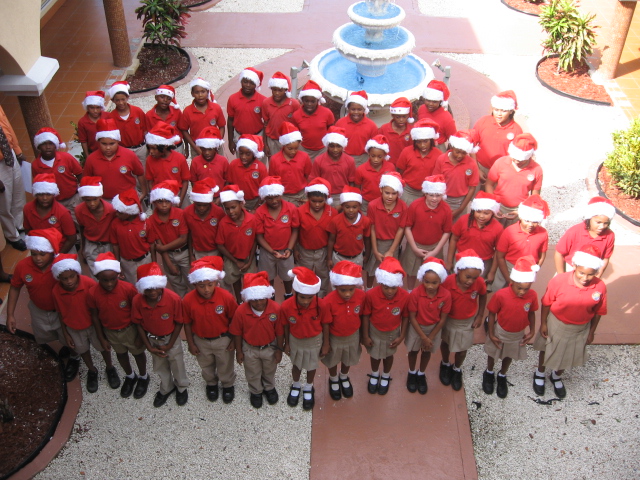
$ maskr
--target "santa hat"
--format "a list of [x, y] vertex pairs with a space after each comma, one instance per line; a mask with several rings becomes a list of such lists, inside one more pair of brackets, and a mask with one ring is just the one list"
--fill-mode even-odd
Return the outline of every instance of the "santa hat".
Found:
[[412, 105], [410, 101], [405, 97], [400, 97], [393, 102], [390, 107], [390, 111], [391, 115], [409, 115], [408, 123], [414, 123], [415, 119], [411, 115]]
[[97, 133], [95, 137], [97, 141], [102, 138], [107, 138], [112, 139], [116, 141], [121, 141], [121, 137], [120, 132], [116, 123], [111, 117], [107, 119], [99, 119], [96, 124]]
[[192, 79], [189, 85], [190, 90], [194, 88], [192, 87], [198, 86], [203, 88], [209, 92], [209, 96], [211, 101], [214, 102], [214, 95], [211, 88], [211, 84], [202, 78], [201, 77], [197, 77], [193, 79]]
[[225, 276], [223, 259], [219, 256], [206, 256], [197, 260], [192, 263], [188, 279], [191, 284], [194, 284], [205, 281], [221, 281]]
[[142, 213], [142, 209], [137, 191], [133, 188], [131, 188], [113, 197], [112, 204], [115, 210], [124, 214], [133, 215], [139, 214], [141, 220], [146, 220], [146, 214]]
[[602, 258], [602, 253], [599, 248], [594, 245], [587, 244], [581, 247], [578, 251], [573, 254], [572, 263], [575, 266], [580, 266], [596, 270], [597, 272], [601, 268], [603, 263]]
[[105, 93], [102, 91], [86, 91], [85, 97], [82, 103], [83, 108], [86, 110], [88, 106], [100, 106], [104, 111], [105, 105]]
[[244, 196], [244, 192], [236, 185], [226, 185], [220, 192], [220, 202], [223, 204], [227, 202], [234, 201], [238, 201], [242, 203], [245, 203]]
[[290, 77], [279, 71], [276, 71], [270, 79], [268, 83], [268, 88], [281, 88], [286, 90], [287, 97], [291, 98], [291, 81]]
[[340, 195], [340, 203], [342, 204], [346, 202], [350, 202], [354, 201], [362, 204], [362, 197], [360, 189], [346, 185], [343, 189], [342, 193]]
[[403, 194], [403, 189], [405, 182], [401, 175], [397, 172], [388, 172], [382, 175], [380, 179], [379, 188], [389, 187], [393, 189], [397, 192], [400, 198]]
[[171, 98], [171, 103], [174, 108], [179, 109], [180, 107], [177, 101], [175, 87], [168, 85], [160, 85], [156, 90], [155, 95], [165, 95]]
[[62, 253], [56, 256], [52, 264], [52, 273], [55, 279], [58, 279], [61, 274], [66, 271], [73, 271], [80, 275], [82, 271], [80, 263], [78, 262], [76, 254], [64, 254]]
[[34, 251], [57, 254], [59, 252], [59, 248], [63, 240], [63, 236], [61, 232], [54, 228], [49, 228], [47, 229], [41, 229], [31, 230], [25, 238], [27, 249]]
[[425, 118], [417, 121], [411, 131], [411, 136], [412, 140], [419, 140], [434, 139], [434, 140], [439, 138], [439, 131], [440, 127], [437, 123], [430, 119]]
[[439, 101], [444, 109], [448, 109], [448, 100], [450, 96], [450, 92], [447, 85], [443, 82], [438, 80], [431, 80], [428, 85], [423, 95], [425, 99], [432, 101]]
[[362, 267], [350, 261], [343, 260], [336, 263], [330, 273], [330, 282], [334, 287], [351, 285], [360, 286], [363, 284], [362, 277]]
[[284, 187], [282, 183], [281, 177], [277, 176], [266, 176], [262, 181], [258, 190], [260, 198], [264, 200], [266, 197], [270, 197], [281, 196], [284, 192]]
[[534, 282], [536, 278], [536, 274], [540, 269], [532, 255], [528, 255], [518, 258], [510, 274], [510, 278], [513, 282], [522, 283], [530, 283]]
[[270, 285], [268, 274], [264, 270], [256, 273], [246, 273], [243, 278], [244, 288], [241, 292], [241, 295], [244, 301], [260, 300], [265, 299], [270, 299], [275, 295], [275, 291], [274, 287]]
[[315, 192], [323, 194], [327, 197], [326, 204], [330, 205], [334, 202], [330, 195], [331, 187], [330, 183], [324, 179], [320, 177], [316, 177], [315, 179], [309, 182], [308, 186], [305, 187], [305, 193], [309, 194], [310, 193]]
[[130, 86], [127, 81], [117, 81], [112, 84], [108, 91], [109, 96], [112, 100], [115, 95], [119, 93], [124, 93], [127, 97], [129, 96]]
[[103, 271], [113, 271], [119, 273], [121, 272], [121, 266], [119, 261], [117, 260], [112, 252], [107, 252], [98, 254], [94, 263], [92, 271], [93, 271], [94, 276]]
[[595, 216], [603, 215], [607, 217], [612, 220], [616, 212], [615, 207], [609, 199], [597, 196], [598, 197], [594, 197], [589, 201], [584, 214], [584, 220], [589, 219]]
[[56, 196], [60, 194], [58, 187], [56, 183], [55, 175], [51, 173], [37, 174], [33, 180], [32, 191], [33, 195], [44, 194], [50, 194]]
[[225, 143], [222, 137], [222, 134], [217, 126], [206, 126], [200, 133], [198, 138], [195, 142], [198, 147], [205, 148], [210, 148], [217, 149]]
[[102, 177], [96, 176], [83, 176], [80, 182], [78, 189], [78, 193], [80, 197], [102, 197], [103, 193], [103, 186], [101, 182]]
[[518, 135], [513, 139], [508, 148], [508, 153], [511, 158], [518, 161], [522, 161], [529, 160], [534, 154], [537, 147], [537, 142], [531, 134], [527, 133], [523, 133]]
[[456, 254], [456, 263], [454, 268], [454, 272], [457, 273], [461, 270], [469, 268], [477, 269], [482, 272], [484, 269], [484, 262], [473, 249], [468, 249], [463, 251]]
[[244, 147], [249, 149], [253, 154], [255, 158], [259, 159], [263, 158], [264, 154], [264, 149], [263, 138], [257, 135], [243, 134], [240, 138], [237, 143], [237, 148]]
[[369, 113], [368, 104], [368, 96], [365, 90], [349, 93], [345, 102], [345, 105], [348, 109], [348, 105], [353, 102], [360, 105], [364, 107], [365, 115]]
[[471, 211], [490, 210], [496, 215], [497, 215], [500, 209], [500, 204], [497, 196], [492, 193], [488, 193], [481, 190], [472, 201], [470, 207]]
[[514, 91], [508, 90], [499, 93], [491, 98], [491, 106], [496, 109], [500, 110], [509, 111], [515, 111], [517, 108], [517, 99]]
[[453, 135], [449, 137], [449, 143], [450, 147], [458, 149], [463, 150], [468, 154], [473, 154], [477, 153], [480, 149], [479, 142], [479, 136], [475, 130], [471, 129], [472, 130], [461, 130], [457, 132]]
[[446, 195], [446, 188], [445, 177], [441, 174], [436, 175], [427, 176], [422, 184], [422, 192], [425, 194], [437, 194]]
[[190, 193], [190, 198], [192, 202], [205, 203], [213, 203], [214, 194], [218, 192], [219, 188], [216, 184], [215, 180], [209, 177], [208, 177], [201, 180], [194, 182], [192, 189]]
[[389, 151], [389, 147], [387, 138], [383, 134], [379, 134], [368, 140], [365, 146], [365, 151], [368, 152], [372, 148], [377, 148], [382, 150], [386, 153], [385, 160], [389, 160], [390, 156], [388, 155]]
[[174, 146], [182, 141], [177, 129], [173, 126], [162, 121], [158, 121], [145, 136], [146, 145], [157, 145]]
[[424, 277], [428, 271], [432, 271], [437, 274], [440, 279], [441, 283], [445, 281], [448, 275], [445, 265], [443, 260], [430, 256], [425, 259], [423, 263], [419, 268], [417, 273], [417, 277], [418, 281], [422, 282]]
[[249, 80], [255, 84], [257, 89], [261, 86], [264, 76], [263, 72], [259, 71], [252, 67], [248, 67], [242, 71], [240, 78]]
[[47, 127], [43, 127], [45, 128], [40, 129], [34, 137], [34, 144], [36, 149], [43, 143], [50, 141], [56, 146], [56, 149], [66, 149], [66, 144], [62, 140], [59, 133], [55, 129]]
[[403, 279], [406, 273], [397, 259], [391, 256], [387, 256], [382, 261], [379, 266], [375, 271], [375, 276], [377, 283], [389, 287], [403, 287]]
[[175, 180], [164, 180], [164, 181], [157, 183], [152, 189], [150, 193], [150, 199], [151, 203], [160, 200], [167, 200], [171, 202], [175, 205], [180, 205], [180, 198], [179, 193], [182, 186]]
[[167, 284], [167, 278], [163, 273], [157, 262], [152, 262], [147, 264], [142, 265], [137, 268], [137, 277], [138, 281], [135, 285], [139, 293], [142, 294], [148, 289], [152, 289], [165, 288]]
[[296, 126], [289, 122], [285, 121], [281, 125], [279, 129], [279, 143], [284, 146], [294, 142], [302, 140], [302, 136], [300, 131]]
[[529, 197], [518, 206], [518, 217], [522, 220], [532, 222], [540, 223], [549, 216], [550, 212], [547, 202], [541, 198], [537, 193]]
[[293, 285], [292, 283], [293, 290], [300, 294], [307, 295], [314, 295], [319, 292], [321, 285], [321, 279], [312, 271], [305, 267], [298, 266], [288, 272], [289, 277], [293, 279]]
[[346, 135], [345, 129], [341, 127], [331, 126], [329, 129], [327, 134], [323, 137], [322, 141], [324, 146], [328, 147], [329, 144], [334, 143], [340, 145], [344, 148], [347, 146], [348, 142]]
[[299, 98], [301, 101], [304, 96], [310, 96], [318, 99], [320, 104], [327, 103], [323, 96], [321, 87], [315, 82], [310, 79], [304, 86], [302, 90], [301, 90], [299, 94]]

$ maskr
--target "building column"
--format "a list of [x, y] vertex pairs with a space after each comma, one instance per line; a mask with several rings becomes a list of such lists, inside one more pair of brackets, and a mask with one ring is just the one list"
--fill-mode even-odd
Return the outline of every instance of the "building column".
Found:
[[636, 6], [637, 1], [616, 1], [615, 12], [609, 29], [605, 38], [607, 43], [602, 55], [602, 62], [599, 71], [605, 79], [610, 80], [615, 78], [616, 72], [630, 27]]
[[[47, 101], [44, 92], [39, 96], [18, 96], [18, 98], [23, 118], [25, 122], [29, 138], [32, 140], [40, 129], [46, 127], [53, 127], [53, 123]], [[30, 143], [36, 157], [38, 153], [31, 141]]]
[[132, 59], [126, 22], [122, 0], [103, 0], [103, 3], [112, 52], [113, 62], [116, 67], [127, 67], [132, 64]]

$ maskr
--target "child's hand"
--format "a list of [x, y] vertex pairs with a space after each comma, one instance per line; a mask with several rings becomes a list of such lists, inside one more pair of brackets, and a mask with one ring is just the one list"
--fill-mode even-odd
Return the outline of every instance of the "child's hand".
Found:
[[458, 208], [452, 212], [452, 218], [454, 218], [454, 219], [463, 212], [463, 210], [462, 208]]
[[12, 315], [7, 317], [7, 321], [6, 325], [10, 333], [15, 334], [16, 330], [16, 321], [15, 317]]
[[472, 329], [473, 327], [474, 329], [479, 328], [482, 324], [483, 320], [481, 315], [480, 314], [476, 315], [476, 316], [472, 325]]
[[374, 344], [372, 340], [369, 336], [365, 336], [367, 337], [363, 337], [362, 342], [361, 342], [363, 346], [370, 348], [373, 347]]
[[166, 251], [166, 247], [165, 246], [160, 240], [156, 240], [155, 244], [156, 252], [160, 253], [164, 253]]
[[278, 364], [281, 362], [282, 358], [282, 351], [280, 350], [276, 350], [274, 354], [274, 358], [277, 364]]
[[287, 259], [291, 256], [292, 252], [292, 250], [288, 248], [287, 248], [281, 256], [282, 259]]
[[124, 272], [122, 272], [118, 274], [118, 279], [123, 281], [127, 280], [126, 279]]
[[497, 337], [494, 335], [490, 335], [490, 339], [498, 349], [501, 349], [503, 344], [501, 340]]
[[193, 355], [196, 356], [200, 354], [200, 352], [198, 348], [194, 343], [188, 345], [189, 352]]
[[264, 154], [265, 156], [269, 157], [271, 156], [271, 152], [269, 146], [268, 147], [268, 142], [264, 142], [264, 150], [263, 148]]
[[399, 346], [404, 340], [404, 337], [400, 336], [399, 336], [390, 343], [390, 348], [395, 348]]
[[320, 358], [322, 358], [326, 356], [329, 352], [331, 349], [330, 344], [323, 344], [323, 345], [320, 352]]
[[196, 156], [201, 155], [202, 153], [201, 148], [197, 146], [191, 148], [195, 149], [194, 150], [196, 155], [193, 156]]
[[152, 345], [150, 349], [149, 347], [149, 352], [163, 358], [167, 356], [166, 352], [159, 348], [160, 347], [153, 347]]
[[300, 254], [298, 250], [294, 250], [294, 261], [297, 263], [301, 262], [300, 261]]
[[83, 249], [81, 248], [82, 249], [78, 250], [78, 261], [83, 264], [87, 264]]
[[333, 267], [333, 262], [331, 258], [328, 258], [327, 261], [327, 266], [330, 271]]
[[273, 253], [274, 258], [278, 259], [282, 259], [287, 258], [289, 257], [286, 257], [278, 251], [274, 250]]
[[495, 278], [495, 272], [489, 272], [486, 277], [485, 280], [486, 284], [491, 284], [494, 282]]
[[251, 262], [252, 261], [248, 261], [244, 262], [240, 262], [240, 263], [238, 266], [240, 271], [244, 273], [245, 272], [250, 268]]
[[239, 351], [236, 351], [236, 360], [239, 365], [242, 365], [244, 359], [244, 355], [242, 351], [241, 350], [237, 350]]
[[230, 143], [228, 144], [230, 153], [234, 155], [236, 154], [236, 142], [232, 140], [232, 141], [228, 142]]
[[64, 337], [66, 341], [67, 345], [70, 349], [75, 349], [75, 344], [72, 339], [70, 335], [65, 331], [64, 333]]
[[412, 249], [415, 255], [419, 257], [420, 258], [425, 259], [428, 255], [429, 252], [425, 250], [417, 248], [416, 249]]
[[540, 327], [540, 333], [543, 338], [547, 339], [548, 337], [548, 327], [546, 323], [542, 323]]
[[431, 350], [433, 345], [433, 343], [431, 339], [427, 336], [426, 336], [422, 339], [421, 343], [421, 347], [423, 351], [427, 352]]
[[531, 341], [534, 336], [534, 329], [527, 334], [525, 335], [520, 343], [520, 346], [524, 346], [530, 341]]
[[448, 273], [449, 272], [453, 272], [453, 262], [448, 260], [445, 260], [445, 267]]
[[373, 254], [378, 262], [382, 262], [384, 258], [385, 255], [381, 254], [378, 252], [373, 252]]
[[180, 271], [178, 267], [172, 262], [166, 262], [166, 265], [165, 265], [168, 271], [171, 275], [176, 276], [180, 274]]
[[594, 340], [595, 332], [590, 331], [588, 336], [587, 338], [586, 345], [590, 345], [592, 344]]
[[284, 353], [288, 356], [290, 356], [290, 345], [288, 344], [287, 343], [284, 347]]
[[234, 351], [235, 349], [235, 344], [233, 340], [231, 338], [229, 342], [229, 343], [226, 349], [226, 351]]
[[196, 260], [195, 256], [190, 253], [189, 256], [189, 260], [190, 264], [194, 263]]
[[105, 339], [100, 341], [102, 347], [105, 351], [110, 352], [111, 352], [112, 348], [110, 343]]

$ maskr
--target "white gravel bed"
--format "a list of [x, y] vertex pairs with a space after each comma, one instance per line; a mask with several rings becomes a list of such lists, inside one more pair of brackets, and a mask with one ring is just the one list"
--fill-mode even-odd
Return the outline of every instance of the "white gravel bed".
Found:
[[484, 16], [486, 19], [489, 16], [493, 17], [498, 14], [504, 13], [507, 8], [498, 0], [418, 0], [419, 11], [423, 14], [435, 17], [449, 17], [468, 18], [474, 15]]
[[245, 0], [223, 0], [216, 5], [206, 10], [206, 12], [227, 12], [250, 13], [285, 13], [298, 12], [302, 11], [304, 4], [304, 0], [262, 0], [258, 2], [254, 2]]
[[561, 401], [551, 401], [550, 406], [536, 403], [536, 398], [546, 401], [556, 398], [551, 383], [547, 380], [545, 397], [536, 397], [532, 389], [532, 375], [537, 363], [537, 353], [530, 348], [528, 360], [513, 363], [508, 374], [508, 380], [511, 384], [506, 400], [484, 394], [481, 385], [483, 372], [486, 368], [486, 356], [482, 346], [474, 346], [469, 352], [463, 369], [467, 403], [479, 476], [480, 480], [531, 479], [606, 479], [628, 480], [640, 478], [640, 457], [637, 452], [640, 445], [640, 404], [637, 397], [640, 386], [640, 346], [590, 346], [589, 350], [591, 357], [585, 366], [568, 371], [564, 375], [567, 397]]
[[211, 404], [205, 397], [205, 384], [195, 358], [187, 350], [187, 343], [183, 342], [187, 371], [191, 381], [188, 404], [178, 408], [173, 393], [164, 406], [156, 409], [152, 404], [160, 383], [158, 377], [152, 373], [150, 354], [148, 366], [152, 378], [147, 395], [142, 399], [121, 399], [118, 390], [111, 390], [106, 381], [102, 359], [94, 352], [94, 361], [101, 372], [99, 391], [93, 394], [85, 392], [86, 367], [82, 366], [83, 401], [69, 442], [43, 472], [34, 478], [41, 479], [83, 478], [90, 479], [109, 478], [126, 479], [151, 478], [178, 479], [211, 478], [215, 479], [246, 478], [308, 480], [312, 414], [286, 404], [290, 383], [290, 362], [286, 355], [277, 371], [276, 380], [280, 401], [272, 407], [265, 402], [259, 411], [251, 407], [243, 367], [236, 365], [235, 400], [230, 404], [224, 404], [221, 397]]

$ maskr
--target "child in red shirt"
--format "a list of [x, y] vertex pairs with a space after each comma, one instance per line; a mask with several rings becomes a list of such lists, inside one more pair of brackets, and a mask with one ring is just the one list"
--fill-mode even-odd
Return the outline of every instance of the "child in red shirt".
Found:
[[263, 78], [263, 72], [259, 71], [252, 67], [248, 67], [242, 71], [240, 77], [241, 89], [229, 97], [227, 104], [228, 140], [229, 144], [229, 149], [232, 154], [236, 154], [236, 144], [239, 138], [243, 135], [262, 135], [264, 126], [262, 116], [262, 105], [267, 97], [256, 91], [261, 85]]
[[335, 123], [336, 127], [344, 128], [346, 137], [348, 138], [349, 142], [345, 149], [345, 153], [353, 157], [357, 168], [366, 162], [369, 157], [366, 146], [368, 141], [372, 138], [377, 135], [378, 129], [377, 125], [370, 119], [365, 116], [369, 113], [368, 104], [368, 94], [363, 90], [357, 92], [353, 92], [349, 94], [345, 102], [345, 106], [347, 110], [347, 116], [341, 118]]
[[330, 195], [337, 209], [340, 210], [340, 195], [345, 186], [354, 186], [356, 169], [354, 159], [350, 156], [344, 153], [344, 148], [348, 143], [344, 129], [338, 127], [332, 126], [327, 134], [322, 139], [322, 143], [326, 146], [326, 151], [315, 158], [309, 178], [310, 182], [320, 176], [330, 184]]
[[298, 100], [290, 98], [291, 82], [290, 78], [282, 72], [278, 71], [269, 80], [268, 84], [273, 96], [265, 98], [262, 107], [262, 117], [264, 124], [265, 153], [269, 159], [274, 155], [280, 151], [282, 147], [279, 141], [281, 124], [286, 121], [291, 122], [293, 113], [300, 108], [300, 104]]
[[[176, 98], [176, 93], [174, 87], [167, 85], [160, 85], [156, 90], [155, 95], [156, 105], [146, 112], [147, 127], [150, 131], [160, 122], [166, 123], [177, 129], [182, 113]], [[175, 149], [181, 154], [185, 155], [185, 148], [181, 132], [178, 129], [178, 133], [180, 140]]]
[[390, 160], [395, 166], [402, 151], [406, 148], [412, 145], [412, 142], [410, 133], [413, 126], [414, 120], [412, 116], [412, 105], [406, 97], [399, 97], [390, 105], [390, 111], [392, 119], [390, 122], [383, 125], [378, 129], [378, 133], [385, 136], [388, 140]]
[[381, 176], [385, 173], [390, 172], [395, 172], [395, 167], [392, 163], [387, 161], [389, 157], [388, 153], [389, 149], [386, 138], [381, 135], [377, 135], [366, 143], [365, 149], [368, 155], [368, 161], [362, 164], [356, 168], [355, 186], [361, 189], [363, 200], [361, 207], [362, 214], [366, 214], [369, 202], [379, 197], [379, 193], [380, 189], [379, 185]]
[[333, 112], [322, 105], [327, 102], [323, 97], [322, 90], [316, 82], [309, 80], [300, 92], [298, 97], [303, 107], [293, 112], [292, 118], [292, 123], [298, 127], [302, 135], [303, 140], [300, 148], [309, 155], [312, 161], [317, 157], [326, 151], [322, 139], [328, 133], [329, 129], [335, 122], [335, 118]]
[[264, 157], [262, 137], [255, 135], [242, 135], [237, 143], [237, 150], [238, 158], [234, 159], [230, 164], [227, 177], [227, 181], [231, 184], [238, 185], [245, 194], [245, 208], [252, 213], [256, 210], [260, 201], [258, 189], [262, 181], [267, 175], [267, 170], [264, 164], [258, 160]]
[[87, 91], [84, 99], [82, 105], [86, 112], [84, 116], [79, 119], [77, 126], [77, 134], [78, 140], [81, 144], [83, 152], [86, 158], [94, 151], [98, 150], [98, 143], [95, 138], [97, 130], [97, 121], [101, 119], [106, 119], [110, 117], [109, 113], [105, 111], [105, 95], [103, 91]]
[[418, 114], [419, 120], [426, 119], [430, 119], [439, 125], [441, 135], [436, 141], [437, 147], [443, 152], [447, 152], [447, 141], [457, 130], [455, 122], [448, 110], [448, 100], [450, 96], [450, 92], [447, 86], [444, 82], [437, 80], [431, 80], [423, 94], [424, 104], [419, 107]]
[[[358, 265], [348, 261], [337, 262], [330, 273], [331, 284], [335, 289], [324, 298], [331, 320], [329, 326], [329, 336], [330, 348], [329, 353], [322, 358], [322, 363], [329, 369], [329, 394], [334, 401], [353, 397], [353, 388], [348, 375], [350, 367], [358, 364], [361, 354], [360, 335], [361, 317], [365, 299], [365, 292], [361, 289], [362, 283], [362, 268]], [[340, 373], [338, 377], [338, 364], [340, 364]]]
[[299, 150], [302, 137], [299, 130], [292, 124], [286, 121], [281, 124], [279, 141], [283, 148], [269, 159], [269, 176], [277, 176], [281, 178], [284, 189], [283, 199], [290, 202], [297, 207], [306, 201], [306, 197], [304, 189], [307, 184], [312, 167], [311, 161], [308, 154]]
[[362, 197], [357, 188], [345, 187], [340, 196], [342, 212], [332, 219], [327, 228], [329, 235], [327, 246], [327, 266], [330, 271], [334, 264], [342, 260], [347, 260], [362, 266], [364, 262], [368, 262], [371, 250], [371, 241], [370, 237], [371, 225], [371, 220], [360, 213], [360, 206], [362, 202]]
[[213, 179], [209, 178], [204, 178], [206, 179], [195, 182], [190, 193], [191, 205], [184, 209], [184, 216], [189, 232], [188, 242], [189, 248], [189, 258], [190, 264], [206, 256], [213, 256], [218, 255], [218, 251], [216, 241], [216, 236], [219, 222], [225, 215], [221, 207], [213, 203], [214, 199], [214, 194], [219, 191], [219, 187], [215, 184]]
[[193, 186], [195, 182], [209, 178], [213, 179], [215, 184], [221, 188], [225, 184], [229, 165], [228, 159], [218, 153], [224, 142], [220, 130], [215, 125], [204, 128], [195, 142], [202, 153], [191, 160], [190, 171], [190, 180]]
[[134, 105], [128, 104], [130, 85], [125, 81], [117, 81], [109, 88], [109, 95], [116, 108], [110, 113], [110, 118], [114, 120], [121, 135], [120, 145], [132, 151], [138, 158], [144, 168], [147, 155], [147, 149], [145, 145], [145, 135], [149, 129], [147, 125], [145, 112], [142, 109]]

